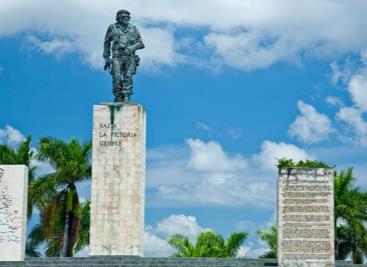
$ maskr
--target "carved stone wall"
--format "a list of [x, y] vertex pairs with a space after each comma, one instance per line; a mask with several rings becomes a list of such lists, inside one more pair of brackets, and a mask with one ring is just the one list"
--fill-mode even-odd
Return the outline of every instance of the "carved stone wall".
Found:
[[24, 260], [26, 233], [26, 229], [27, 215], [26, 217], [27, 206], [28, 168], [23, 165], [0, 165], [0, 261], [20, 261]]
[[315, 169], [307, 168], [284, 168], [279, 170], [278, 185], [278, 261], [280, 266], [305, 266], [309, 267], [316, 266], [334, 266], [335, 262], [334, 257], [334, 211], [333, 188], [333, 170], [320, 168]]
[[145, 153], [146, 131], [146, 115], [141, 105], [130, 103], [119, 104], [112, 103], [108, 104], [102, 104], [94, 106], [93, 132], [92, 179], [90, 246], [91, 255], [134, 255], [143, 256], [144, 238], [144, 207], [145, 185]]

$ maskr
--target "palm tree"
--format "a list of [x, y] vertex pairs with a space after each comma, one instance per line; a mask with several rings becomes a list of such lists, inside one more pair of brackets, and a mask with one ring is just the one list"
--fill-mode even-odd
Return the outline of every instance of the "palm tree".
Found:
[[354, 263], [363, 263], [363, 256], [367, 251], [367, 233], [365, 225], [365, 221], [367, 220], [367, 193], [362, 191], [353, 184], [357, 180], [353, 175], [353, 168], [349, 168], [340, 172], [340, 174], [335, 176], [334, 183], [334, 208], [335, 216], [334, 214], [335, 232], [335, 258], [338, 260], [345, 260], [349, 253], [352, 253], [352, 258]]
[[[73, 256], [73, 251], [78, 239], [82, 215], [85, 215], [87, 208], [80, 204], [76, 184], [90, 178], [91, 174], [90, 158], [91, 146], [91, 142], [80, 144], [78, 140], [72, 139], [69, 143], [53, 138], [47, 137], [41, 139], [37, 158], [51, 165], [55, 171], [36, 180], [31, 184], [30, 197], [40, 210], [40, 224], [34, 228], [30, 234], [31, 239], [33, 236], [33, 242], [29, 244], [30, 248], [39, 246], [43, 241], [47, 242], [46, 256], [61, 256], [69, 257]], [[80, 249], [85, 245], [79, 243], [78, 248]], [[83, 240], [89, 240], [83, 235]], [[83, 226], [85, 229], [85, 222]]]
[[230, 258], [235, 257], [240, 247], [243, 243], [247, 237], [248, 233], [242, 232], [232, 233], [226, 241], [220, 234], [210, 231], [204, 231], [198, 234], [196, 243], [194, 244], [190, 241], [188, 237], [180, 234], [176, 234], [172, 236], [168, 242], [171, 246], [178, 250], [178, 252], [172, 255], [175, 257], [207, 257]]
[[277, 229], [275, 225], [274, 225], [268, 230], [263, 229], [258, 231], [258, 236], [259, 236], [261, 240], [265, 241], [268, 245], [270, 249], [271, 250], [267, 252], [263, 255], [259, 257], [262, 258], [277, 258]]

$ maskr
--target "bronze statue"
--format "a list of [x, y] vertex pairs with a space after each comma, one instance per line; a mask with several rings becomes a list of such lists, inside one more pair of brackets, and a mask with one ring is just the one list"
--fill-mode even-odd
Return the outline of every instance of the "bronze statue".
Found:
[[[126, 102], [130, 101], [130, 97], [132, 94], [132, 77], [135, 73], [140, 60], [135, 51], [139, 49], [143, 49], [144, 47], [140, 34], [136, 27], [130, 24], [130, 13], [126, 10], [119, 10], [116, 15], [116, 23], [110, 25], [107, 30], [104, 42], [104, 49], [103, 56], [105, 60], [104, 70], [109, 70], [112, 77], [113, 89], [113, 93], [115, 97], [115, 102]], [[112, 51], [112, 57], [110, 56]]]

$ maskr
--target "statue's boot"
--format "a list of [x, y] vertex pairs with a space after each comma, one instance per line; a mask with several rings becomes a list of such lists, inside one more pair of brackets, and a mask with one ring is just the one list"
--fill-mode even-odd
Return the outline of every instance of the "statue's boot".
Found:
[[124, 102], [125, 98], [124, 100], [123, 88], [122, 90], [122, 84], [120, 83], [119, 85], [114, 87], [113, 93], [115, 97], [114, 102]]

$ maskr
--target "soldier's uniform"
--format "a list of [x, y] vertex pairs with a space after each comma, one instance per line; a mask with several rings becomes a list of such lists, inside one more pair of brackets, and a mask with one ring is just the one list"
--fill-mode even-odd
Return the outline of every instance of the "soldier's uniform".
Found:
[[[129, 101], [130, 97], [132, 94], [132, 77], [136, 72], [137, 67], [139, 64], [139, 57], [135, 54], [135, 50], [130, 54], [126, 52], [126, 48], [136, 47], [140, 48], [144, 47], [140, 34], [135, 26], [128, 24], [124, 27], [117, 22], [110, 25], [106, 33], [104, 44], [104, 50], [103, 57], [108, 61], [112, 52], [112, 56], [110, 68], [110, 72], [112, 76], [113, 89], [113, 93], [115, 97], [115, 101], [121, 102], [125, 101]], [[123, 80], [121, 80], [121, 75], [123, 75]]]

